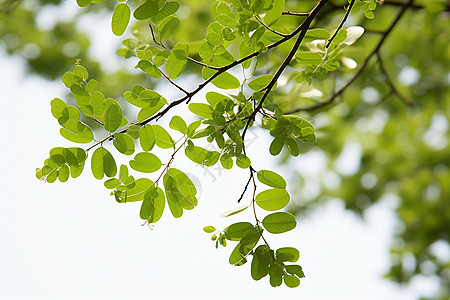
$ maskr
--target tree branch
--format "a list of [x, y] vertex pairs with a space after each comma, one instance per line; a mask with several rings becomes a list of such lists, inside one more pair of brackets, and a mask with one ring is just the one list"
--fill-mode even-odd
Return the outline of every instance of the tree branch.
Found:
[[352, 0], [349, 6], [343, 19], [337, 29], [333, 35], [328, 41], [326, 48], [330, 48], [329, 47], [334, 39], [336, 37], [340, 30], [343, 26], [347, 19], [355, 3], [355, 0]]
[[385, 67], [384, 63], [380, 54], [380, 52], [377, 52], [376, 55], [378, 59], [380, 69], [386, 79], [391, 91], [406, 105], [410, 107], [414, 105], [414, 103], [405, 97], [398, 91], [390, 77]]
[[412, 4], [414, 0], [409, 0], [401, 9], [391, 25], [384, 33], [381, 39], [375, 48], [366, 58], [363, 62], [361, 66], [356, 72], [352, 78], [339, 90], [335, 93], [327, 100], [308, 107], [300, 108], [293, 109], [284, 113], [285, 114], [291, 114], [303, 111], [313, 111], [317, 109], [327, 105], [331, 103], [345, 91], [358, 77], [363, 71], [366, 67], [371, 58], [378, 52], [388, 36], [392, 31], [408, 8]]

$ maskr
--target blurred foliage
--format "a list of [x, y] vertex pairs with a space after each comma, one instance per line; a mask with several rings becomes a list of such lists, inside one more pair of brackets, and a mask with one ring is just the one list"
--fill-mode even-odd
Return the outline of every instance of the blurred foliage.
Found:
[[[294, 183], [297, 187], [298, 201], [291, 211], [304, 215], [311, 209], [333, 198], [341, 199], [348, 209], [361, 215], [374, 204], [381, 202], [394, 205], [398, 218], [398, 228], [391, 248], [392, 268], [386, 276], [399, 283], [408, 283], [416, 275], [436, 277], [440, 282], [439, 298], [446, 299], [450, 296], [450, 261], [448, 256], [450, 233], [450, 135], [449, 127], [450, 105], [450, 42], [450, 12], [444, 7], [423, 1], [427, 8], [410, 9], [403, 17], [381, 49], [380, 55], [398, 94], [391, 90], [376, 58], [372, 58], [367, 68], [337, 102], [318, 111], [300, 114], [306, 118], [312, 120], [319, 135], [317, 144], [303, 149], [303, 152], [311, 151], [323, 153], [327, 161], [327, 168], [321, 171], [321, 180], [313, 180], [300, 171], [292, 170], [297, 173]], [[358, 66], [373, 48], [381, 32], [389, 26], [397, 8], [386, 3], [378, 9], [373, 20], [353, 20], [357, 25], [361, 22], [366, 30], [365, 38], [360, 39], [352, 51], [359, 52], [351, 58], [359, 57]], [[330, 78], [315, 82], [309, 87], [294, 87], [296, 94], [309, 92], [316, 86], [319, 91], [324, 86], [342, 86], [351, 75], [339, 74], [335, 82]], [[336, 160], [345, 156], [343, 162], [349, 164], [356, 159], [359, 167], [347, 173]], [[304, 103], [293, 104], [292, 99], [287, 99], [283, 104], [290, 108]], [[414, 103], [413, 107], [407, 107], [402, 101], [402, 97]], [[286, 159], [286, 166], [299, 166], [290, 159]], [[285, 97], [292, 97], [292, 90]]]
[[[450, 2], [442, 0], [427, 1], [423, 0], [414, 2], [382, 46], [378, 58], [375, 54], [355, 82], [330, 104], [309, 112], [300, 112], [300, 116], [312, 121], [319, 136], [316, 145], [302, 145], [301, 153], [321, 153], [326, 159], [326, 169], [320, 171], [321, 179], [314, 179], [295, 167], [296, 163], [286, 155], [284, 162], [296, 174], [290, 186], [295, 186], [298, 197], [291, 210], [301, 216], [331, 199], [340, 198], [348, 209], [362, 216], [367, 209], [380, 202], [395, 207], [398, 219], [398, 228], [392, 244], [392, 268], [386, 276], [399, 283], [408, 283], [417, 275], [432, 276], [439, 280], [441, 288], [437, 296], [444, 299], [450, 297], [450, 259], [441, 254], [443, 249], [449, 249], [450, 229], [450, 135], [449, 131], [450, 101], [450, 42]], [[43, 11], [54, 6], [63, 5], [65, 1], [51, 0], [47, 1], [29, 0], [20, 1], [0, 0], [0, 45], [8, 54], [21, 56], [27, 60], [30, 71], [49, 79], [58, 78], [73, 66], [77, 58], [82, 58], [83, 64], [89, 67], [89, 72], [103, 84], [99, 89], [111, 96], [121, 95], [125, 88], [139, 82], [151, 87], [153, 83], [141, 73], [133, 73], [126, 69], [108, 74], [89, 53], [90, 39], [75, 26], [82, 15], [103, 11], [111, 13], [117, 1], [106, 1], [100, 5], [94, 4], [78, 10], [72, 19], [57, 22], [51, 29], [42, 29], [37, 21]], [[287, 84], [280, 84], [273, 99], [277, 106], [287, 111], [320, 103], [349, 81], [355, 70], [351, 68], [338, 68], [332, 76], [318, 76], [311, 79], [311, 84], [295, 84], [293, 74], [284, 79]], [[377, 44], [405, 1], [387, 0], [373, 12], [376, 18], [370, 20], [364, 18], [365, 13], [354, 8], [346, 26], [359, 25], [364, 27], [366, 34], [344, 53], [359, 67]], [[205, 24], [211, 23], [210, 0], [182, 1], [178, 15], [183, 21], [183, 29], [174, 34], [165, 44], [170, 48], [177, 42], [189, 42], [192, 56], [197, 59], [201, 40], [206, 34]], [[315, 26], [333, 31], [342, 18], [345, 1], [332, 0], [315, 21]], [[274, 49], [272, 55], [258, 57], [258, 64], [270, 73], [279, 66], [293, 45], [286, 43]], [[297, 16], [290, 16], [279, 20], [273, 27], [280, 32], [291, 32], [299, 23]], [[287, 0], [285, 11], [309, 11], [317, 2], [311, 0], [297, 1]], [[151, 36], [146, 23], [133, 24], [132, 32], [138, 40], [151, 41]], [[349, 163], [357, 159], [357, 169], [344, 171], [339, 162]], [[187, 72], [197, 72], [201, 69], [194, 64], [187, 64]], [[276, 41], [279, 37], [269, 34], [264, 36], [265, 41]], [[342, 160], [349, 149], [360, 149], [350, 152], [352, 157]], [[414, 103], [412, 107], [405, 106], [405, 100]], [[228, 49], [234, 56], [239, 49]]]

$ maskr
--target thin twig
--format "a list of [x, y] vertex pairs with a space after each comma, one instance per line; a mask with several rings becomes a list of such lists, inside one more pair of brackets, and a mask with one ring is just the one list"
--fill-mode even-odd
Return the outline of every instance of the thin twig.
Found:
[[251, 180], [253, 177], [253, 173], [252, 169], [249, 168], [250, 172], [250, 176], [246, 184], [242, 193], [237, 202], [239, 203], [243, 198], [245, 193], [247, 190]]
[[161, 75], [166, 79], [174, 86], [187, 95], [190, 93], [188, 92], [180, 86], [177, 84], [166, 75], [163, 71], [158, 68], [158, 71], [159, 69]]
[[287, 34], [285, 34], [277, 31], [271, 28], [266, 24], [263, 22], [259, 16], [255, 16], [256, 20], [268, 30], [275, 34], [277, 34], [277, 35], [285, 37], [289, 35]]
[[328, 41], [326, 48], [329, 48], [332, 42], [335, 38], [346, 21], [355, 3], [355, 0], [352, 0], [348, 7], [345, 15], [343, 19], [337, 29], [333, 35]]
[[398, 91], [390, 77], [385, 66], [382, 58], [379, 51], [376, 54], [378, 58], [378, 61], [380, 69], [383, 74], [384, 75], [391, 90], [405, 105], [410, 106], [410, 107], [414, 105], [414, 103], [405, 97]]
[[402, 8], [388, 29], [386, 30], [381, 39], [375, 48], [366, 58], [363, 62], [361, 66], [356, 72], [352, 78], [339, 90], [329, 98], [326, 101], [318, 103], [314, 105], [307, 107], [293, 109], [284, 113], [285, 114], [291, 114], [303, 111], [313, 111], [317, 109], [327, 105], [331, 103], [345, 91], [358, 77], [366, 67], [372, 56], [376, 54], [379, 50], [385, 41], [388, 36], [392, 31], [408, 8], [413, 2], [415, 0], [409, 0]]
[[220, 67], [216, 67], [205, 64], [194, 59], [190, 57], [188, 57], [188, 61], [189, 60], [194, 63], [207, 68], [215, 70], [220, 70]]
[[310, 13], [309, 12], [307, 13], [300, 13], [287, 11], [283, 11], [282, 14], [283, 15], [301, 16], [309, 16]]

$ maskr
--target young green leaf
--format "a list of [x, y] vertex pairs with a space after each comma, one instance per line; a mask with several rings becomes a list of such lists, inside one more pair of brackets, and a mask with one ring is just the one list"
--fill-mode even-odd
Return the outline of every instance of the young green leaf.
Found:
[[286, 181], [278, 174], [272, 171], [266, 170], [261, 170], [257, 172], [257, 177], [260, 182], [274, 188], [285, 189], [286, 187]]
[[242, 239], [242, 238], [249, 230], [254, 228], [254, 227], [251, 223], [247, 222], [238, 222], [240, 223], [235, 223], [230, 225], [224, 230], [225, 236], [228, 240], [234, 241], [238, 241]]
[[140, 6], [135, 10], [133, 14], [136, 19], [142, 21], [144, 21], [149, 19], [155, 15], [158, 11], [159, 6], [158, 5], [158, 1], [156, 0], [148, 0]]
[[119, 3], [115, 8], [112, 17], [111, 25], [112, 31], [116, 36], [121, 36], [125, 31], [128, 25], [130, 18], [130, 13], [131, 15], [130, 9], [126, 3]]
[[148, 124], [147, 124], [143, 126], [142, 126], [139, 133], [139, 138], [141, 146], [144, 151], [149, 151], [154, 147], [155, 143], [156, 140], [154, 131], [152, 126]]
[[188, 60], [189, 50], [189, 45], [184, 43], [177, 43], [174, 47], [167, 60], [166, 65], [166, 70], [170, 78], [174, 79], [175, 78], [179, 77], [184, 70], [186, 66]]
[[180, 22], [178, 18], [172, 15], [171, 15], [163, 19], [161, 23], [159, 24], [158, 29], [160, 36], [161, 39], [172, 34], [179, 26]]
[[188, 109], [193, 113], [202, 118], [207, 119], [212, 119], [212, 113], [214, 112], [213, 108], [209, 105], [204, 103], [191, 103], [188, 105]]
[[262, 208], [269, 211], [274, 211], [279, 210], [285, 207], [289, 202], [290, 198], [288, 192], [284, 189], [275, 188], [260, 192], [255, 198], [256, 204]]
[[296, 248], [290, 247], [284, 247], [276, 250], [276, 257], [278, 261], [283, 262], [288, 262], [286, 261], [292, 262], [296, 262], [299, 258], [299, 252]]
[[122, 122], [122, 111], [119, 105], [115, 103], [109, 103], [109, 104], [106, 109], [103, 116], [104, 129], [110, 132], [113, 132], [119, 128]]
[[151, 173], [156, 171], [160, 169], [162, 165], [162, 164], [159, 158], [155, 155], [151, 153], [143, 152], [137, 154], [134, 159], [130, 161], [130, 167], [135, 170], [140, 172], [147, 173]]
[[295, 216], [289, 213], [285, 212], [278, 212], [270, 214], [263, 219], [262, 223], [265, 229], [269, 232], [275, 234], [286, 232], [291, 230], [295, 228], [297, 223], [296, 222]]
[[291, 288], [294, 288], [299, 286], [300, 285], [300, 281], [296, 276], [290, 275], [285, 274], [284, 277], [284, 281], [285, 285]]
[[140, 215], [141, 219], [147, 220], [150, 223], [156, 223], [161, 217], [163, 213], [165, 205], [165, 198], [162, 189], [153, 187], [149, 187], [144, 194], [144, 198], [143, 202], [141, 206]]
[[134, 187], [127, 189], [127, 197], [126, 202], [131, 202], [140, 201], [144, 200], [144, 195], [147, 189], [155, 184], [154, 183], [154, 182], [146, 178], [140, 178], [135, 181]]
[[[248, 85], [252, 90], [257, 91], [261, 90], [267, 86], [269, 84], [273, 77], [273, 75], [263, 75], [254, 79], [248, 83]], [[274, 87], [275, 89], [275, 86]]]
[[212, 233], [216, 231], [216, 228], [212, 226], [205, 226], [203, 229], [204, 232], [208, 233]]
[[128, 134], [120, 133], [116, 133], [112, 136], [114, 136], [113, 144], [119, 152], [126, 155], [130, 155], [134, 153], [135, 149], [135, 145], [133, 140]]
[[178, 2], [166, 2], [162, 8], [156, 13], [152, 19], [153, 22], [158, 24], [160, 22], [165, 18], [172, 14], [173, 14], [178, 10], [180, 5], [179, 4]]
[[104, 175], [110, 177], [114, 177], [117, 172], [117, 167], [114, 159], [110, 152], [106, 149], [102, 147], [98, 147], [94, 152], [91, 159], [91, 169], [93, 174], [96, 179], [102, 179]]
[[165, 149], [174, 148], [175, 144], [173, 140], [169, 134], [162, 126], [158, 125], [152, 125], [155, 136], [155, 141], [156, 145], [160, 148]]
[[174, 115], [176, 116], [173, 116], [169, 124], [169, 127], [182, 133], [183, 134], [187, 134], [188, 130], [188, 128], [186, 123], [181, 117]]

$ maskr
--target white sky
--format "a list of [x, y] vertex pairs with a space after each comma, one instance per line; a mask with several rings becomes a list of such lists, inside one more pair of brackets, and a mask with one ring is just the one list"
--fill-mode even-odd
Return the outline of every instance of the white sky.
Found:
[[[295, 246], [301, 251], [300, 263], [306, 275], [298, 289], [284, 287], [270, 288], [267, 277], [255, 283], [250, 276], [249, 263], [239, 268], [228, 265], [228, 256], [234, 245], [230, 242], [228, 248], [216, 250], [208, 235], [202, 231], [203, 226], [213, 225], [221, 229], [234, 222], [253, 219], [244, 213], [229, 219], [218, 218], [220, 214], [234, 207], [248, 176], [245, 170], [221, 171], [213, 169], [210, 175], [186, 160], [176, 161], [174, 166], [196, 175], [203, 187], [198, 207], [176, 220], [166, 211], [153, 230], [139, 226], [143, 223], [139, 218], [140, 203], [117, 204], [103, 186], [103, 181], [94, 180], [88, 164], [83, 175], [64, 183], [47, 184], [35, 179], [35, 168], [41, 167], [51, 147], [72, 145], [59, 135], [57, 122], [50, 113], [50, 100], [56, 97], [64, 98], [65, 89], [62, 83], [50, 83], [36, 77], [27, 77], [22, 60], [8, 57], [0, 50], [0, 85], [2, 93], [2, 109], [3, 133], [0, 151], [0, 299], [262, 299], [415, 299], [418, 291], [426, 291], [435, 287], [425, 282], [405, 290], [381, 277], [389, 268], [389, 246], [395, 224], [394, 216], [387, 205], [378, 205], [369, 210], [365, 223], [344, 209], [340, 202], [332, 202], [299, 222], [296, 229], [280, 236], [270, 235], [267, 238], [272, 247]], [[258, 137], [248, 150], [257, 169], [279, 169], [267, 152], [268, 141], [263, 134], [255, 133]], [[298, 166], [308, 162], [308, 156], [300, 156]], [[286, 170], [278, 170], [287, 175]]]

